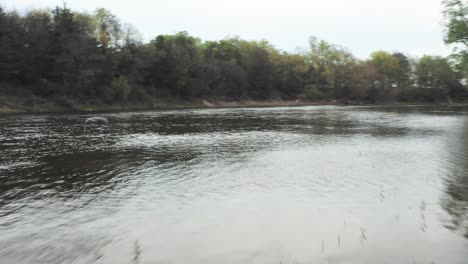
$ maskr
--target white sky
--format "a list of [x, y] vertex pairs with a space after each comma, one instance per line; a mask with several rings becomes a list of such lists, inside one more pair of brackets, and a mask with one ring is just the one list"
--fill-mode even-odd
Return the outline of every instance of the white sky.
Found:
[[[266, 39], [277, 48], [287, 51], [294, 51], [299, 47], [307, 47], [309, 35], [346, 47], [359, 57], [364, 58], [376, 50], [399, 51], [416, 57], [424, 54], [439, 55], [448, 55], [451, 50], [443, 45], [442, 8], [440, 0], [274, 0], [95, 0], [66, 0], [67, 5], [74, 10], [91, 12], [98, 7], [103, 7], [115, 14], [122, 20], [136, 26], [147, 41], [159, 34], [170, 34], [185, 30], [194, 36], [207, 40], [216, 40], [237, 35], [244, 39], [251, 40]], [[49, 8], [63, 4], [64, 0], [0, 0], [1, 5], [9, 9], [15, 8], [20, 11], [38, 8]]]

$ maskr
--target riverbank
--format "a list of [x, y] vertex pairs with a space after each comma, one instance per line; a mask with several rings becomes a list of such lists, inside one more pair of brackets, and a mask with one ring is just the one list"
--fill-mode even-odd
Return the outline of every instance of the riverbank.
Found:
[[300, 106], [323, 105], [339, 105], [343, 106], [350, 105], [401, 105], [455, 105], [466, 105], [466, 103], [461, 104], [457, 103], [448, 104], [447, 102], [443, 103], [409, 103], [407, 102], [403, 103], [395, 102], [391, 103], [373, 104], [368, 102], [356, 101], [349, 102], [325, 101], [289, 100], [267, 100], [263, 101], [257, 100], [226, 101], [222, 100], [206, 99], [199, 99], [187, 101], [181, 100], [163, 100], [146, 103], [115, 103], [111, 104], [101, 103], [80, 103], [72, 99], [61, 97], [51, 99], [40, 97], [28, 97], [24, 98], [20, 97], [4, 96], [0, 96], [0, 114], [19, 113], [35, 113], [58, 112], [92, 112], [115, 111], [144, 110], [178, 109], [199, 108], [228, 108], [251, 107], [281, 107]]
[[181, 100], [163, 100], [146, 103], [115, 103], [111, 104], [99, 103], [80, 103], [71, 99], [62, 97], [58, 98], [50, 99], [38, 97], [30, 97], [26, 98], [6, 96], [0, 96], [0, 114], [15, 113], [32, 113], [55, 112], [90, 112], [113, 111], [140, 110], [175, 109], [200, 108], [225, 108], [248, 107], [281, 107], [296, 106], [319, 105], [345, 105], [335, 101], [309, 101], [287, 100], [267, 100], [263, 101], [253, 100], [229, 101], [206, 99], [199, 99], [187, 101]]

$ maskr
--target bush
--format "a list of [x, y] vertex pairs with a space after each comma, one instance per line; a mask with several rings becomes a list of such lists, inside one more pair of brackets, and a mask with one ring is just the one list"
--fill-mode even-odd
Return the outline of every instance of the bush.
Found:
[[420, 88], [414, 87], [407, 87], [405, 88], [399, 88], [398, 99], [401, 101], [408, 102], [412, 102], [420, 100]]
[[127, 101], [128, 97], [131, 92], [131, 88], [128, 82], [128, 81], [127, 77], [123, 76], [118, 77], [120, 78], [115, 78], [111, 83], [110, 87], [114, 95], [114, 99], [120, 101]]
[[312, 85], [308, 85], [305, 87], [304, 96], [305, 98], [309, 100], [322, 100], [324, 97], [323, 93], [318, 89], [314, 86]]
[[67, 109], [78, 110], [79, 108], [71, 99], [64, 96], [59, 96], [55, 98], [55, 103], [59, 106], [63, 107]]

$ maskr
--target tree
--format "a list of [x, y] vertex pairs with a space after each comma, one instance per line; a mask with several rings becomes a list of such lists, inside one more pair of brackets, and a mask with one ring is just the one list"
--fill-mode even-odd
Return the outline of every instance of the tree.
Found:
[[341, 88], [338, 80], [340, 73], [337, 72], [339, 66], [342, 66], [355, 61], [354, 56], [349, 52], [343, 48], [318, 39], [312, 36], [309, 40], [310, 49], [307, 55], [309, 64], [310, 64], [314, 71], [313, 81], [308, 85], [310, 90], [311, 89], [316, 91], [314, 93], [327, 99], [335, 98], [335, 91]]
[[468, 4], [460, 0], [444, 0], [443, 3], [445, 7], [443, 12], [446, 19], [446, 25], [447, 29], [445, 39], [446, 43], [449, 44], [457, 43], [462, 44], [466, 47], [468, 47]]
[[260, 100], [305, 98], [312, 100], [366, 100], [374, 102], [385, 100], [440, 100], [449, 96], [454, 99], [464, 99], [467, 93], [461, 83], [460, 69], [462, 65], [468, 65], [466, 38], [466, 4], [460, 1], [446, 0], [447, 35], [445, 40], [459, 48], [457, 55], [458, 68], [447, 58], [425, 56], [417, 62], [401, 53], [374, 52], [368, 60], [358, 60], [345, 48], [313, 37], [309, 39], [309, 50], [301, 53], [289, 53], [278, 50], [266, 41], [247, 41], [237, 37], [228, 38], [217, 41], [203, 41], [184, 32], [157, 36], [148, 43], [144, 43], [141, 36], [133, 26], [123, 23], [108, 10], [100, 8], [92, 14], [74, 12], [65, 6], [57, 7], [51, 11], [37, 10], [21, 15], [13, 11], [7, 12], [0, 7], [0, 89], [2, 94], [33, 94], [46, 97], [63, 96], [84, 102], [130, 103], [143, 102], [152, 105], [155, 99], [172, 100], [191, 100], [209, 97], [227, 100], [255, 99]]
[[112, 99], [118, 101], [123, 101], [125, 102], [128, 98], [129, 94], [131, 93], [131, 89], [129, 84], [127, 78], [123, 76], [120, 76], [112, 81], [110, 85], [110, 87], [113, 91], [114, 95]]
[[461, 85], [459, 75], [454, 71], [446, 58], [435, 56], [429, 56], [425, 55], [420, 59], [416, 67], [416, 71], [417, 81], [420, 88], [425, 90], [423, 93], [426, 99], [433, 101], [442, 99], [460, 89]]
[[200, 89], [200, 87], [195, 85], [197, 76], [197, 70], [201, 56], [199, 39], [191, 36], [186, 32], [180, 32], [175, 35], [160, 35], [150, 42], [156, 51], [153, 64], [153, 74], [149, 77], [157, 90], [163, 91], [167, 95], [181, 99], [187, 99], [197, 93], [194, 89]]
[[24, 48], [24, 34], [21, 17], [15, 12], [6, 13], [0, 7], [0, 76], [2, 80], [9, 80], [13, 82], [17, 82], [21, 80], [21, 73], [20, 71], [21, 65], [24, 65], [24, 57], [23, 52]]
[[292, 54], [276, 52], [273, 52], [270, 57], [272, 62], [274, 71], [273, 75], [274, 85], [274, 90], [279, 91], [281, 98], [288, 99], [295, 99], [301, 96], [304, 87], [311, 73], [310, 68], [305, 59], [302, 55], [296, 54]]
[[102, 47], [106, 49], [111, 47], [114, 48], [120, 48], [122, 44], [122, 39], [123, 31], [119, 19], [109, 11], [103, 8], [99, 8], [94, 12], [95, 34], [96, 38]]
[[402, 53], [397, 52], [399, 53], [393, 53], [392, 56], [398, 60], [398, 66], [397, 71], [395, 75], [395, 82], [396, 86], [402, 88], [406, 88], [411, 86], [411, 82], [412, 66], [410, 61], [408, 57]]
[[135, 47], [142, 44], [142, 40], [143, 38], [140, 32], [132, 25], [127, 23], [122, 26], [122, 48], [128, 47], [130, 46]]
[[247, 70], [249, 83], [248, 95], [255, 99], [268, 99], [271, 97], [273, 88], [273, 78], [272, 80], [273, 65], [270, 60], [268, 50], [261, 46], [256, 43], [251, 43], [253, 47], [249, 52], [250, 64]]
[[399, 77], [399, 73], [401, 72], [400, 65], [400, 61], [396, 57], [389, 53], [385, 51], [376, 51], [371, 54], [370, 62], [376, 69], [379, 76], [375, 81], [375, 86], [382, 88], [389, 88], [396, 84]]
[[455, 50], [454, 56], [458, 62], [458, 67], [464, 71], [466, 76], [468, 76], [468, 4], [461, 0], [443, 0], [444, 8], [444, 12], [443, 12], [445, 19], [446, 30], [444, 39], [446, 44], [455, 45], [454, 52]]

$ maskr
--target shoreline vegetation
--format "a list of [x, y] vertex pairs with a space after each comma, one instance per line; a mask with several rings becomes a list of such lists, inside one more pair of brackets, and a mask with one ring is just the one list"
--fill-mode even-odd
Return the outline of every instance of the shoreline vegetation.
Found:
[[77, 103], [73, 99], [63, 98], [59, 98], [55, 100], [50, 100], [43, 98], [30, 98], [26, 99], [15, 97], [0, 97], [0, 114], [32, 113], [63, 112], [89, 112], [89, 113], [106, 111], [157, 110], [183, 109], [224, 108], [262, 107], [278, 107], [301, 106], [324, 105], [362, 105], [362, 102], [347, 102], [325, 101], [311, 101], [289, 100], [264, 100], [260, 101], [256, 100], [228, 101], [212, 99], [184, 100], [170, 100], [158, 101], [150, 103], [122, 104], [115, 103], [111, 104], [102, 103], [84, 104]]
[[0, 113], [13, 112], [47, 112], [160, 109], [185, 108], [314, 105], [333, 104], [341, 105], [392, 104], [451, 104], [468, 101], [468, 51], [461, 49], [463, 45], [467, 47], [468, 21], [464, 14], [468, 13], [468, 6], [457, 0], [444, 0], [444, 21], [447, 28], [445, 42], [459, 47], [451, 57], [425, 55], [417, 58], [400, 52], [374, 51], [367, 59], [359, 59], [344, 47], [313, 37], [309, 37], [309, 47], [299, 52], [291, 53], [277, 49], [266, 40], [252, 41], [234, 37], [213, 41], [204, 41], [185, 32], [167, 35], [159, 35], [145, 43], [137, 29], [121, 20], [106, 9], [100, 8], [91, 13], [75, 12], [64, 5], [46, 10], [32, 10], [20, 13], [0, 7]]
[[106, 103], [81, 104], [67, 98], [59, 98], [55, 100], [50, 100], [43, 98], [31, 98], [25, 99], [17, 97], [10, 97], [0, 96], [0, 115], [5, 114], [51, 113], [78, 112], [88, 113], [103, 112], [107, 111], [111, 112], [130, 111], [167, 110], [181, 109], [236, 108], [265, 107], [286, 107], [309, 106], [412, 106], [418, 106], [422, 105], [427, 106], [466, 106], [468, 103], [464, 102], [459, 102], [455, 103], [450, 101], [433, 103], [419, 102], [404, 103], [400, 102], [373, 103], [361, 101], [319, 101], [297, 100], [264, 100], [260, 101], [256, 100], [227, 101], [216, 99], [203, 99], [187, 101], [174, 100], [170, 101], [168, 100], [156, 102], [149, 104], [104, 104]]
[[55, 98], [55, 100], [50, 100], [46, 98], [32, 97], [26, 99], [18, 97], [4, 96], [0, 96], [0, 114], [19, 113], [35, 113], [58, 112], [88, 112], [117, 111], [140, 110], [160, 110], [179, 109], [202, 108], [229, 108], [252, 107], [278, 107], [297, 106], [320, 105], [344, 105], [346, 104], [330, 101], [305, 101], [279, 100], [257, 101], [253, 100], [233, 101], [228, 101], [212, 99], [186, 100], [167, 100], [148, 103], [121, 104], [117, 103], [112, 104], [104, 103], [80, 103], [68, 98]]

